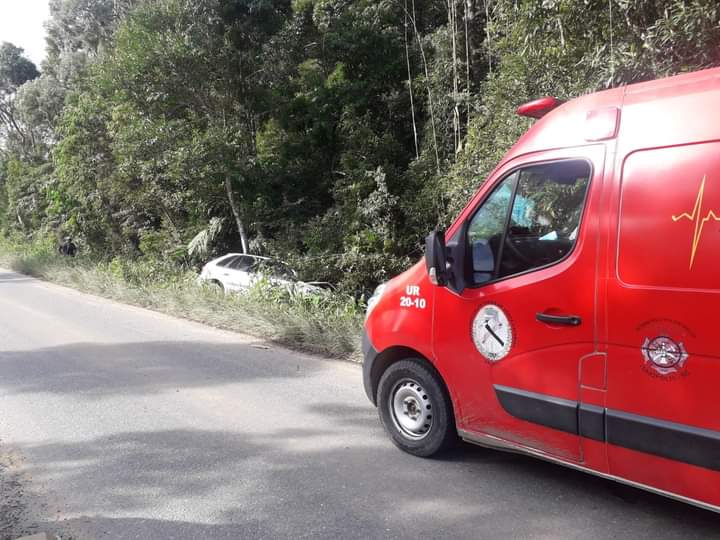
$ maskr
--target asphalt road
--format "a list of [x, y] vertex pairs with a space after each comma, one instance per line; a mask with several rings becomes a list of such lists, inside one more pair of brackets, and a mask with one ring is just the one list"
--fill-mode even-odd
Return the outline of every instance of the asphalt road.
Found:
[[25, 506], [27, 524], [79, 540], [94, 538], [184, 539], [199, 538], [464, 538], [601, 539], [720, 538], [720, 516], [547, 463], [466, 445], [440, 460], [424, 460], [400, 453], [386, 438], [362, 390], [360, 366], [315, 358], [263, 344], [257, 340], [97, 298], [0, 270], [0, 491], [0, 538], [19, 503]]

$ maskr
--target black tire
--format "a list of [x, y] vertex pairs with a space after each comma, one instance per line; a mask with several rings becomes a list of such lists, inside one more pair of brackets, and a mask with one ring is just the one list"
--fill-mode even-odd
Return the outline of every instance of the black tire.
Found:
[[209, 288], [215, 292], [220, 295], [224, 295], [225, 293], [225, 289], [223, 285], [220, 281], [216, 280], [213, 280], [209, 282]]
[[457, 436], [452, 405], [444, 385], [439, 375], [422, 360], [410, 358], [391, 364], [382, 375], [379, 382], [377, 400], [379, 416], [386, 431], [395, 445], [404, 451], [419, 457], [429, 457], [446, 449], [456, 442]]

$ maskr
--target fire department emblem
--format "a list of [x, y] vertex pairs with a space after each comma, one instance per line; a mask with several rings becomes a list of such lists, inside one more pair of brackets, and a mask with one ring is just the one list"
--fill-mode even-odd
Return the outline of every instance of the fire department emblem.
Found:
[[495, 305], [489, 304], [482, 307], [477, 314], [473, 322], [472, 331], [472, 335], [474, 343], [481, 355], [491, 362], [499, 361], [509, 353], [513, 342], [513, 334], [511, 325], [507, 316], [501, 308]]
[[663, 375], [669, 375], [680, 371], [685, 364], [688, 357], [688, 354], [682, 342], [677, 342], [666, 336], [661, 336], [653, 339], [646, 338], [642, 346], [642, 353], [645, 360], [645, 366]]

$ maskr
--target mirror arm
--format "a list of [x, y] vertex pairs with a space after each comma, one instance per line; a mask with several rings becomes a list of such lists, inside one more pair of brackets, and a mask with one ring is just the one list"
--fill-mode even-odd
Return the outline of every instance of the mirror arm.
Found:
[[434, 266], [430, 268], [429, 273], [429, 278], [430, 282], [434, 285], [439, 286], [441, 285], [441, 282], [439, 278], [438, 279], [438, 274], [436, 269]]

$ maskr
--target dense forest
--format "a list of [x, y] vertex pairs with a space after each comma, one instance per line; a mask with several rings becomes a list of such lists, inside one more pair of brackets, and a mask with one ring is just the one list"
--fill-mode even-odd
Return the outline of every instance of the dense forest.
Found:
[[24, 242], [74, 237], [82, 257], [138, 259], [193, 266], [229, 250], [276, 256], [295, 265], [306, 279], [331, 281], [347, 292], [366, 290], [419, 258], [425, 233], [448, 223], [529, 122], [513, 112], [519, 103], [544, 95], [567, 98], [610, 87], [720, 64], [720, 8], [715, 0], [50, 0], [46, 61], [38, 67], [10, 42], [0, 45], [0, 228], [4, 237]]

